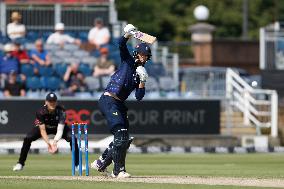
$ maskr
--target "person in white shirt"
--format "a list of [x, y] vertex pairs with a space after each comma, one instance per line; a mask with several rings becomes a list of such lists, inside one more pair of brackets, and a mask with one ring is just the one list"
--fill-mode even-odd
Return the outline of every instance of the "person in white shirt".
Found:
[[62, 47], [63, 47], [65, 43], [73, 43], [80, 46], [81, 42], [79, 39], [76, 39], [66, 34], [64, 34], [64, 28], [65, 28], [63, 23], [57, 23], [55, 26], [55, 32], [49, 36], [46, 42], [48, 44], [56, 44], [61, 46]]
[[12, 22], [7, 25], [7, 33], [10, 39], [13, 41], [20, 38], [24, 38], [26, 33], [26, 30], [25, 25], [20, 23], [22, 17], [20, 13], [18, 12], [12, 12], [11, 17]]
[[101, 18], [97, 18], [96, 20], [95, 18], [94, 24], [95, 26], [89, 31], [88, 35], [88, 39], [89, 43], [95, 46], [95, 49], [101, 49], [99, 48], [103, 47], [109, 43], [110, 39], [110, 32], [108, 28], [104, 26], [103, 20]]

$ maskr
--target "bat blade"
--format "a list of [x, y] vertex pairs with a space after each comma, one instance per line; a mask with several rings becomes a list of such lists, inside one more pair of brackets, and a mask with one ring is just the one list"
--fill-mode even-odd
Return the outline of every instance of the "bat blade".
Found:
[[157, 38], [148, 34], [138, 31], [137, 32], [133, 32], [133, 37], [147, 43], [153, 44], [157, 39]]

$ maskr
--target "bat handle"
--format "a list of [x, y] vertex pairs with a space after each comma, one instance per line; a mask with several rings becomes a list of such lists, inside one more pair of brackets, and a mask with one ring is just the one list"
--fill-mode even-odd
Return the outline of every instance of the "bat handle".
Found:
[[130, 34], [135, 35], [137, 34], [137, 31], [130, 31]]

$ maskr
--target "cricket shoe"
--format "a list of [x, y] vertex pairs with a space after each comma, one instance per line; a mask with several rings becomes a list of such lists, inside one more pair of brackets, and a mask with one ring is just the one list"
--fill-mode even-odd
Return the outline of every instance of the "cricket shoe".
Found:
[[[85, 171], [86, 169], [86, 165], [82, 165], [82, 171]], [[77, 171], [78, 173], [79, 169], [79, 165], [78, 165], [76, 166], [75, 167], [75, 171]]]
[[13, 167], [13, 171], [19, 171], [23, 170], [23, 165], [19, 163], [18, 163]]
[[118, 175], [115, 175], [112, 171], [111, 177], [119, 179], [128, 178], [132, 177], [131, 176], [130, 174], [124, 171], [121, 171], [121, 173], [120, 171]]
[[96, 170], [103, 174], [103, 175], [108, 176], [109, 176], [110, 173], [106, 170], [108, 169], [106, 168], [102, 170], [101, 168], [103, 165], [103, 163], [101, 159], [97, 159], [99, 160], [95, 160], [92, 164], [91, 162], [91, 168]]

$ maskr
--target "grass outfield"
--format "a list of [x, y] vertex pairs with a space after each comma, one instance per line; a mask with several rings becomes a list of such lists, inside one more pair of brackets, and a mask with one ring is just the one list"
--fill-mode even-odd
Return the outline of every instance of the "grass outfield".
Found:
[[[273, 178], [284, 179], [284, 156], [281, 154], [177, 154], [129, 154], [127, 158], [127, 169], [130, 174], [137, 176], [186, 176], [209, 177], [227, 177], [250, 178], [265, 178], [269, 179]], [[9, 188], [17, 188], [22, 189], [27, 188], [31, 189], [35, 188], [39, 188], [43, 189], [48, 188], [78, 188], [82, 189], [95, 188], [121, 188], [125, 189], [130, 188], [178, 188], [195, 188], [199, 189], [204, 188], [257, 188], [259, 187], [229, 186], [186, 185], [176, 184], [127, 183], [105, 182], [74, 181], [52, 180], [32, 180], [4, 179], [0, 179], [0, 189]], [[0, 176], [67, 176], [71, 175], [71, 155], [29, 155], [24, 171], [13, 173], [12, 167], [18, 159], [18, 155], [0, 155]], [[96, 171], [91, 170], [90, 175], [94, 176], [99, 175]], [[89, 160], [93, 160], [98, 156], [91, 154]]]

